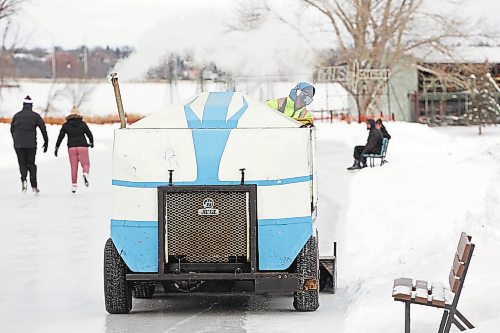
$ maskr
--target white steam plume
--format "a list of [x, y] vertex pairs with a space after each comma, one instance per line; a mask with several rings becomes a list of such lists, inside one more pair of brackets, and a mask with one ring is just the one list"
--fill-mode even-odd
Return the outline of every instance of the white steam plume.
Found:
[[[202, 65], [212, 62], [222, 69], [236, 75], [256, 77], [263, 77], [281, 74], [289, 74], [289, 77], [306, 74], [312, 74], [314, 52], [309, 41], [304, 38], [304, 32], [308, 29], [295, 29], [290, 25], [283, 22], [283, 18], [298, 25], [300, 17], [294, 15], [295, 11], [289, 7], [290, 0], [273, 1], [274, 11], [267, 12], [257, 28], [250, 31], [237, 31], [229, 29], [227, 22], [234, 21], [234, 2], [219, 2], [219, 6], [215, 7], [211, 1], [212, 7], [200, 2], [184, 1], [185, 8], [175, 8], [151, 29], [143, 38], [136, 50], [129, 58], [118, 63], [113, 70], [120, 74], [120, 78], [126, 80], [138, 80], [143, 79], [148, 69], [159, 64], [169, 53], [185, 54], [187, 50], [193, 55], [195, 63]], [[280, 11], [280, 7], [287, 7], [286, 11]], [[289, 16], [285, 18], [282, 13]]]

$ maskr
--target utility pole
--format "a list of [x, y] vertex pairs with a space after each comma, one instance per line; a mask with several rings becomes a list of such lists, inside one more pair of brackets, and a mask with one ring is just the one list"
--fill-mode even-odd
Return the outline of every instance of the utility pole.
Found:
[[53, 49], [52, 60], [52, 79], [55, 80], [56, 78], [56, 64], [57, 66], [56, 59], [56, 48], [54, 45]]
[[88, 48], [85, 46], [83, 46], [83, 56], [84, 74], [84, 78], [87, 78], [88, 76]]
[[203, 79], [203, 74], [204, 70], [202, 67], [199, 72], [200, 82], [200, 86], [201, 92], [204, 92]]

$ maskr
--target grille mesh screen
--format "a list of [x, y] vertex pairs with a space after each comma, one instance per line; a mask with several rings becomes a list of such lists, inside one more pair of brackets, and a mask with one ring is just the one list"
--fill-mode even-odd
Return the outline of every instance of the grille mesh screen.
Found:
[[[184, 262], [229, 262], [229, 257], [247, 257], [248, 193], [239, 191], [187, 191], [185, 192], [166, 192], [166, 219], [165, 234], [167, 255], [172, 256], [185, 256]], [[206, 198], [211, 198], [214, 204], [213, 208], [218, 209], [219, 214], [210, 216], [199, 216], [198, 210], [204, 208], [203, 203]]]

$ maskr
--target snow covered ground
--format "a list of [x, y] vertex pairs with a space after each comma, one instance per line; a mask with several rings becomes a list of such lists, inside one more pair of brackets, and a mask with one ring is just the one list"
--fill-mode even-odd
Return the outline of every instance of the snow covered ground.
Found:
[[[114, 126], [91, 126], [97, 144], [91, 153], [91, 186], [71, 195], [69, 164], [65, 150], [54, 158], [53, 149], [59, 126], [49, 126], [50, 148], [47, 154], [38, 153], [40, 196], [21, 192], [16, 160], [8, 125], [0, 123], [0, 224], [0, 284], [4, 287], [0, 301], [0, 331], [5, 332], [187, 332], [191, 331], [216, 332], [379, 332], [390, 333], [403, 331], [404, 305], [393, 301], [391, 295], [393, 279], [400, 276], [446, 282], [460, 232], [465, 231], [472, 235], [476, 248], [459, 305], [460, 310], [477, 326], [476, 332], [495, 332], [500, 324], [500, 299], [498, 255], [500, 244], [500, 127], [489, 127], [478, 137], [476, 128], [429, 128], [423, 125], [395, 122], [386, 125], [393, 138], [389, 144], [387, 165], [348, 173], [345, 168], [352, 163], [352, 147], [365, 142], [367, 133], [363, 125], [342, 123], [318, 124], [318, 159], [320, 190], [318, 222], [320, 233], [320, 253], [327, 256], [332, 250], [331, 242], [338, 241], [339, 268], [339, 288], [336, 295], [321, 293], [320, 308], [314, 313], [293, 312], [291, 297], [247, 296], [166, 296], [160, 293], [152, 300], [134, 300], [134, 309], [130, 315], [108, 315], [103, 308], [102, 250], [109, 233], [111, 186], [111, 151]], [[442, 312], [433, 308], [414, 306], [412, 310], [412, 332], [436, 332]]]

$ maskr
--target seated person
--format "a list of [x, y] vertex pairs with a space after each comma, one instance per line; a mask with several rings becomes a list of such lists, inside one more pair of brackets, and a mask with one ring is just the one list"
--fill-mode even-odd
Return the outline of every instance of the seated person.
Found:
[[391, 139], [391, 135], [388, 132], [385, 126], [383, 125], [382, 120], [380, 118], [376, 120], [376, 128], [378, 129], [382, 132], [383, 138]]
[[353, 153], [354, 159], [354, 164], [350, 167], [346, 169], [351, 170], [360, 169], [366, 167], [366, 159], [362, 154], [379, 154], [381, 150], [383, 137], [382, 132], [378, 129], [376, 127], [375, 121], [372, 119], [368, 119], [366, 122], [367, 126], [367, 130], [369, 130], [369, 134], [366, 146], [356, 146]]

